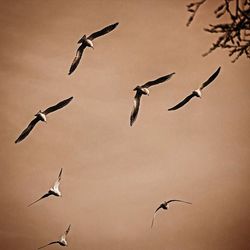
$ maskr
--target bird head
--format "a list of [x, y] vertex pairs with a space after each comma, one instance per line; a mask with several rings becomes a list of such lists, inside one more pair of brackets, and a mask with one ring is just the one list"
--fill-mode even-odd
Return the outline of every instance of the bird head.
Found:
[[86, 42], [87, 39], [85, 34], [78, 42], [78, 44], [85, 42]]
[[35, 115], [36, 117], [40, 116], [41, 112], [43, 111], [39, 110]]
[[136, 86], [133, 90], [133, 91], [137, 91], [141, 90], [141, 87], [140, 86]]

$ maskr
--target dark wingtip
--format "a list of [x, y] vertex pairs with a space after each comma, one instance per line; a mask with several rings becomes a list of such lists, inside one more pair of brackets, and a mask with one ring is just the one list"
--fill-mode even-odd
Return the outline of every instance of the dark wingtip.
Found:
[[174, 72], [170, 74], [170, 78], [177, 73]]
[[219, 66], [217, 70], [219, 73], [221, 69], [221, 66]]

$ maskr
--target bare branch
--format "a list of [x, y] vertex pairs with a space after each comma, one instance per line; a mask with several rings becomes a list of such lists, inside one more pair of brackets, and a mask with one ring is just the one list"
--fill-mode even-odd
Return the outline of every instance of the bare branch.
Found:
[[187, 7], [188, 12], [191, 12], [192, 13], [188, 20], [188, 21], [186, 25], [187, 26], [189, 26], [193, 20], [199, 8], [202, 4], [206, 2], [206, 0], [200, 0], [200, 1], [188, 4]]
[[[250, 0], [224, 0], [224, 2], [217, 7], [214, 12], [217, 19], [227, 14], [230, 18], [230, 21], [226, 23], [214, 24], [216, 25], [210, 24], [208, 28], [204, 28], [205, 32], [220, 34], [216, 42], [214, 42], [210, 48], [203, 56], [206, 56], [218, 48], [225, 49], [229, 51], [229, 57], [233, 56], [232, 62], [237, 61], [239, 57], [245, 54], [248, 59], [250, 58], [250, 37], [249, 39], [250, 31]], [[201, 4], [203, 4], [206, 0], [197, 2], [187, 5], [189, 12], [193, 12], [189, 19], [187, 25], [191, 23], [195, 15]], [[235, 15], [231, 10], [231, 3], [235, 1]]]

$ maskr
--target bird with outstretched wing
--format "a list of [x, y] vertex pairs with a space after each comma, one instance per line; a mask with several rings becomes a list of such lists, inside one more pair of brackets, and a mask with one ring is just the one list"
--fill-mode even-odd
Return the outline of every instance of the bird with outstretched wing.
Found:
[[170, 79], [175, 73], [171, 73], [171, 74], [166, 75], [159, 78], [155, 80], [151, 81], [148, 82], [140, 86], [138, 86], [133, 90], [137, 92], [136, 93], [134, 97], [134, 103], [132, 111], [130, 117], [130, 126], [132, 126], [136, 119], [138, 115], [140, 104], [140, 100], [142, 95], [149, 95], [149, 91], [148, 88], [161, 83], [165, 82], [165, 81]]
[[93, 45], [93, 40], [110, 32], [116, 28], [116, 27], [119, 23], [118, 22], [113, 24], [112, 24], [98, 31], [93, 33], [87, 37], [85, 34], [78, 42], [78, 43], [82, 43], [81, 44], [77, 50], [76, 55], [72, 63], [68, 75], [69, 73], [69, 75], [73, 73], [77, 67], [81, 59], [85, 48], [88, 47], [94, 48]]
[[208, 80], [203, 83], [202, 84], [197, 90], [195, 90], [189, 95], [176, 105], [173, 107], [168, 109], [169, 111], [176, 110], [180, 108], [189, 102], [193, 97], [197, 97], [201, 98], [201, 91], [212, 82], [213, 82], [218, 75], [220, 71], [221, 67], [219, 67], [209, 78]]
[[173, 202], [180, 202], [188, 204], [193, 204], [191, 203], [186, 201], [175, 199], [171, 199], [173, 200], [169, 200], [162, 203], [160, 205], [155, 211], [153, 217], [151, 225], [151, 229], [152, 228], [154, 223], [155, 217], [158, 211], [161, 209], [167, 210], [169, 208], [169, 204]]
[[47, 115], [57, 110], [62, 108], [68, 104], [73, 98], [74, 97], [70, 97], [70, 98], [64, 100], [60, 102], [55, 105], [48, 108], [44, 111], [40, 111], [34, 116], [36, 116], [29, 124], [21, 134], [16, 140], [15, 143], [19, 143], [20, 142], [28, 136], [31, 131], [39, 121], [47, 122], [46, 121], [46, 115]]

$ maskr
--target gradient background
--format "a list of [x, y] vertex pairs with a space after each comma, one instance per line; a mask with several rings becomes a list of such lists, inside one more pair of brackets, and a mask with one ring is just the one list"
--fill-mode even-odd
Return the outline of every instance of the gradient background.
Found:
[[[73, 224], [68, 239], [70, 249], [104, 249], [113, 250], [122, 249], [145, 250], [149, 249], [192, 250], [250, 249], [249, 233], [250, 225], [249, 206], [250, 184], [249, 155], [250, 151], [249, 122], [250, 89], [249, 80], [249, 60], [242, 57], [235, 64], [231, 63], [226, 51], [218, 50], [205, 58], [201, 56], [217, 38], [201, 30], [207, 25], [216, 21], [212, 13], [221, 1], [208, 1], [200, 10], [190, 29], [185, 26], [188, 16], [185, 5], [191, 1], [99, 1], [17, 0], [13, 1], [1, 1], [0, 25], [1, 29], [0, 49], [1, 57], [0, 113], [1, 119], [1, 156], [0, 229], [1, 250], [17, 249], [24, 250], [34, 249], [55, 239], [66, 230], [69, 223]], [[95, 51], [87, 48], [78, 68], [71, 76], [67, 75], [77, 47], [77, 42], [84, 33], [89, 34], [117, 21], [120, 25], [111, 33], [94, 41]], [[172, 72], [177, 73], [170, 81], [151, 89], [150, 97], [143, 97], [138, 118], [133, 128], [129, 128], [129, 117], [133, 103], [133, 87]], [[72, 95], [74, 99], [66, 108], [49, 116], [47, 124], [39, 123], [26, 140], [15, 146], [14, 141], [39, 109], [44, 109]], [[203, 93], [203, 99], [194, 99], [186, 106], [175, 112], [167, 112], [168, 108], [174, 105], [204, 81], [216, 70], [218, 66], [222, 67], [220, 75]], [[63, 172], [61, 189], [63, 193], [63, 198], [47, 198], [28, 209], [28, 204], [41, 196], [55, 181], [62, 166]], [[190, 201], [194, 205], [176, 204], [168, 212], [159, 212], [152, 231], [150, 225], [154, 210], [162, 201], [175, 198]], [[53, 245], [47, 249], [59, 249], [60, 245]]]

